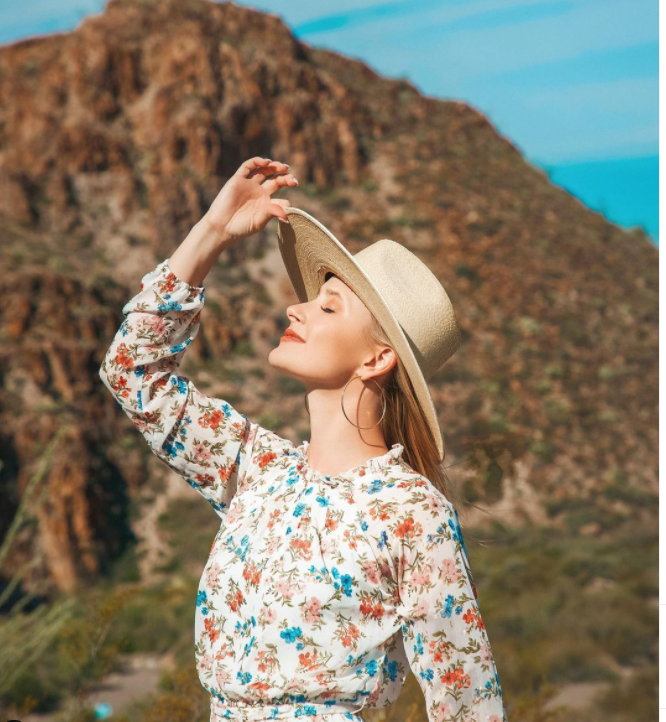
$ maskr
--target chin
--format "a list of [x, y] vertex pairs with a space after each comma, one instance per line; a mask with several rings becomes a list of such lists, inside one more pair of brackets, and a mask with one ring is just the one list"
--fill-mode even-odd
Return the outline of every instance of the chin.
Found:
[[268, 362], [272, 367], [281, 372], [294, 378], [299, 378], [299, 375], [294, 367], [294, 364], [289, 362], [287, 354], [283, 355], [279, 345], [270, 351], [267, 358]]

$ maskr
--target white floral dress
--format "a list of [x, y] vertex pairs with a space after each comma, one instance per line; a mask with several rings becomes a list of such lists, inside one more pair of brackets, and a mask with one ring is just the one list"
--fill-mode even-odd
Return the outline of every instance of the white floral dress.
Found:
[[507, 722], [500, 682], [482, 617], [455, 506], [425, 478], [406, 465], [401, 444], [338, 476], [325, 476], [307, 466], [307, 440], [299, 446], [254, 422], [221, 399], [208, 397], [178, 371], [184, 352], [198, 333], [205, 289], [183, 282], [170, 271], [167, 258], [143, 278], [140, 292], [123, 307], [125, 317], [99, 369], [99, 376], [156, 454], [210, 503], [222, 521], [200, 580], [195, 613], [195, 655], [200, 681], [211, 696], [211, 720], [295, 720], [361, 721], [360, 709], [387, 706], [396, 700], [411, 668], [423, 692], [430, 722]]

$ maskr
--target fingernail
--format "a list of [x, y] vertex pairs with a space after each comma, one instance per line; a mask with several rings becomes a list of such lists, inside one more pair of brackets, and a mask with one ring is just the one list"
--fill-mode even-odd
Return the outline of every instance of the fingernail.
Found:
[[289, 221], [282, 218], [278, 216], [278, 220], [284, 223], [289, 223]]

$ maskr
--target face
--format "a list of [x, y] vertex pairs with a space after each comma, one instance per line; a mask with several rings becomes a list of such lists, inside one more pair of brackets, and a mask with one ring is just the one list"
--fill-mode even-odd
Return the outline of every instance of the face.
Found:
[[302, 338], [303, 342], [282, 337], [278, 346], [269, 353], [268, 360], [271, 365], [289, 375], [302, 381], [308, 390], [314, 387], [340, 388], [355, 374], [361, 374], [365, 378], [372, 375], [376, 380], [395, 363], [394, 351], [386, 346], [376, 346], [370, 342], [369, 333], [372, 316], [358, 296], [336, 276], [331, 275], [321, 287], [318, 296], [310, 301], [288, 307], [286, 311], [289, 322], [283, 329], [290, 328]]

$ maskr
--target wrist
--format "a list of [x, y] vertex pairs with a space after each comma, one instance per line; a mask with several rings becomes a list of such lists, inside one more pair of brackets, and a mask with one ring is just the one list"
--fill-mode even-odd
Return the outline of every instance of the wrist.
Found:
[[220, 250], [221, 251], [238, 241], [234, 238], [227, 231], [211, 221], [207, 214], [204, 214], [197, 224], [199, 228], [201, 242], [206, 243]]

